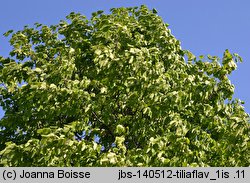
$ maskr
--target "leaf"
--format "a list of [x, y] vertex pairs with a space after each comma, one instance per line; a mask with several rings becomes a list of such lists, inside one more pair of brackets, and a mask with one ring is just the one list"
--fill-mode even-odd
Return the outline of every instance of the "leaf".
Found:
[[37, 67], [33, 70], [39, 73], [41, 73], [43, 71], [39, 68]]
[[43, 129], [39, 129], [38, 128], [37, 133], [43, 135], [48, 135], [51, 131], [51, 129], [49, 128], [41, 128]]
[[95, 49], [95, 54], [99, 55], [103, 52], [101, 50], [97, 49], [96, 51]]
[[131, 56], [129, 60], [130, 65], [133, 61], [134, 59], [134, 56]]
[[52, 89], [56, 89], [58, 87], [56, 85], [52, 83], [51, 85], [50, 83], [50, 88]]
[[12, 30], [10, 30], [6, 32], [3, 34], [6, 38], [7, 37], [12, 33], [15, 31]]
[[117, 125], [116, 127], [116, 131], [115, 132], [119, 135], [123, 134], [124, 132], [125, 134], [125, 129], [123, 125]]
[[101, 93], [106, 93], [107, 92], [107, 88], [103, 87], [101, 89]]
[[154, 7], [152, 11], [155, 15], [156, 14], [158, 13], [156, 9]]

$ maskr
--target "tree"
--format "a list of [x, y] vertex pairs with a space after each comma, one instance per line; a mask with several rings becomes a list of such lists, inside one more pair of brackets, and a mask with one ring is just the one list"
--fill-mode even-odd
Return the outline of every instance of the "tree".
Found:
[[74, 13], [69, 14], [66, 21], [62, 21], [57, 25], [47, 26], [36, 23], [34, 27], [26, 27], [18, 32], [8, 31], [5, 35], [11, 34], [10, 43], [13, 47], [9, 58], [0, 58], [0, 79], [2, 84], [0, 89], [1, 105], [6, 112], [0, 123], [0, 162], [2, 166], [246, 166], [250, 166], [249, 139], [249, 115], [245, 112], [241, 101], [233, 98], [234, 88], [227, 76], [236, 68], [236, 62], [241, 61], [241, 57], [226, 50], [221, 61], [217, 56], [195, 57], [191, 52], [181, 49], [180, 43], [171, 33], [168, 27], [157, 14], [156, 10], [149, 10], [144, 5], [139, 8], [112, 8], [110, 14], [105, 14], [101, 11], [92, 14], [92, 18], [88, 20], [82, 15]]

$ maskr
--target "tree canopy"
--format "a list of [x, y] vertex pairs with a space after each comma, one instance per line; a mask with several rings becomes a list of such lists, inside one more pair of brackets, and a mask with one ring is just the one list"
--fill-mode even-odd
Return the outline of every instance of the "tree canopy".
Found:
[[129, 8], [113, 8], [108, 15], [100, 11], [95, 12], [89, 20], [83, 15], [73, 12], [57, 25], [48, 26], [37, 23], [32, 27], [25, 26], [23, 30], [6, 32], [5, 36], [11, 36], [10, 41], [12, 48], [8, 58], [0, 57], [0, 104], [5, 112], [4, 116], [0, 121], [0, 166], [246, 166], [250, 166], [249, 139], [250, 134], [249, 115], [244, 111], [243, 102], [233, 98], [234, 87], [228, 78], [232, 71], [236, 69], [236, 62], [241, 61], [241, 57], [226, 50], [222, 58], [215, 56], [195, 56], [189, 51], [181, 49], [180, 42], [172, 35], [168, 26], [157, 14], [156, 9], [150, 10], [145, 6]]

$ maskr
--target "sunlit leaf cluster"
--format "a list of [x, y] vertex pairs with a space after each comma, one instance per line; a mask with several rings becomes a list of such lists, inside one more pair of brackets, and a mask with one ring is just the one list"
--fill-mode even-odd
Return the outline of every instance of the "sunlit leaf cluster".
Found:
[[0, 166], [6, 166], [250, 166], [250, 135], [249, 116], [244, 110], [242, 101], [233, 98], [234, 88], [228, 77], [242, 59], [236, 54], [231, 54], [227, 49], [221, 59], [215, 56], [197, 57], [190, 52], [181, 48], [180, 43], [172, 34], [168, 26], [157, 14], [156, 10], [150, 10], [144, 6], [132, 8], [113, 8], [108, 15], [101, 11], [95, 12], [89, 20], [81, 14], [72, 13], [57, 25], [48, 26], [37, 23], [32, 27], [25, 26], [23, 30], [6, 32], [4, 36], [10, 36], [11, 51], [8, 58], [0, 57], [0, 104], [5, 112], [4, 116], [0, 121]]

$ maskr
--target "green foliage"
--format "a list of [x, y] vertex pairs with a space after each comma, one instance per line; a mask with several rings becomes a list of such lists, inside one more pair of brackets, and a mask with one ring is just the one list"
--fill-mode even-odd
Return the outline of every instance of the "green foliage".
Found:
[[191, 52], [181, 49], [180, 43], [171, 33], [168, 27], [157, 14], [156, 10], [148, 10], [144, 5], [139, 8], [112, 8], [110, 14], [105, 14], [101, 11], [95, 12], [90, 20], [79, 14], [73, 13], [67, 16], [67, 20], [51, 27], [36, 23], [33, 28], [27, 27], [18, 32], [8, 31], [5, 36], [11, 35], [10, 43], [13, 47], [9, 58], [0, 57], [0, 89], [1, 105], [6, 113], [0, 121], [0, 165], [5, 166], [246, 166], [250, 166], [249, 139], [249, 115], [245, 112], [240, 100], [233, 99], [234, 87], [229, 81], [228, 76], [236, 67], [236, 62], [241, 61], [241, 57], [226, 50], [222, 60], [214, 56], [196, 58]]

